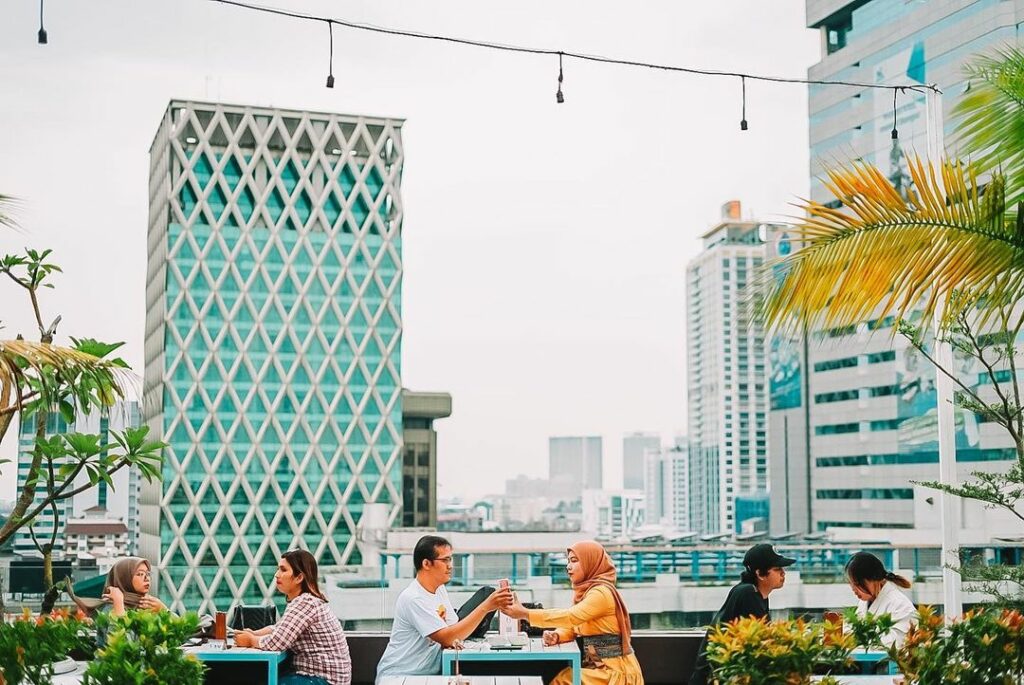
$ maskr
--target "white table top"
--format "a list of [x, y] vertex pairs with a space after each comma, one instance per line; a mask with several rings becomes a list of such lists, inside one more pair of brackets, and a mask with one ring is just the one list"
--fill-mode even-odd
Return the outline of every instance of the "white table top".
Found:
[[[903, 676], [897, 675], [841, 675], [837, 677], [843, 685], [901, 685], [903, 682]], [[819, 682], [823, 676], [812, 676], [812, 682]]]
[[53, 676], [53, 685], [81, 685], [85, 671], [88, 662], [76, 662], [77, 668], [73, 671], [66, 673]]
[[[570, 653], [580, 651], [575, 641], [567, 642], [552, 646], [544, 646], [541, 637], [529, 638], [529, 642], [520, 649], [494, 649], [491, 644], [484, 640], [470, 640], [464, 641], [462, 650], [458, 650], [463, 655], [470, 653], [491, 653], [497, 655], [513, 655], [520, 654], [561, 652]], [[453, 653], [457, 650], [447, 649], [444, 651]]]
[[[542, 678], [538, 676], [496, 676], [478, 675], [472, 676], [460, 675], [459, 682], [468, 685], [542, 685]], [[377, 685], [454, 685], [456, 676], [394, 676], [385, 677], [378, 681]]]

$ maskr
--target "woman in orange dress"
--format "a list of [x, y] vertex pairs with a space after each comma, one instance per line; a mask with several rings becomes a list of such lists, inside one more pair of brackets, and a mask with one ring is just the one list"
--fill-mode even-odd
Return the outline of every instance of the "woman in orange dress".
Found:
[[[502, 612], [516, 619], [527, 619], [531, 626], [553, 629], [543, 631], [543, 641], [546, 646], [576, 640], [580, 645], [582, 657], [582, 685], [643, 685], [642, 671], [631, 646], [631, 625], [629, 615], [616, 586], [616, 570], [610, 557], [599, 543], [592, 541], [583, 541], [568, 548], [567, 570], [574, 592], [574, 605], [569, 609], [528, 610], [517, 600]], [[550, 685], [572, 685], [572, 668], [566, 668], [557, 675]]]

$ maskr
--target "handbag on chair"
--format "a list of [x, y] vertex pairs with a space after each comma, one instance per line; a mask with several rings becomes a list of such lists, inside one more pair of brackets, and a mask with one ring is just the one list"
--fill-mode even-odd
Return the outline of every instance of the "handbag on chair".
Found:
[[272, 605], [240, 605], [235, 607], [230, 622], [230, 628], [237, 630], [247, 629], [252, 630], [257, 630], [276, 623], [277, 617], [277, 606]]

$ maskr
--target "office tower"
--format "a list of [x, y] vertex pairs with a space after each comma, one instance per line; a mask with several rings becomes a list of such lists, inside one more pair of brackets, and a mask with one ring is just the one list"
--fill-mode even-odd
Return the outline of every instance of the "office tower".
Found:
[[689, 448], [686, 438], [677, 437], [674, 446], [648, 450], [645, 454], [646, 480], [645, 495], [645, 520], [647, 524], [661, 524], [677, 531], [690, 531], [690, 506]]
[[389, 523], [400, 516], [402, 472], [401, 342], [402, 208], [399, 189], [403, 159], [400, 120], [187, 101], [170, 102], [151, 146], [149, 250], [145, 350], [145, 417], [154, 434], [168, 442], [162, 480], [143, 488], [142, 552], [158, 566], [158, 591], [172, 609], [208, 611], [240, 602], [261, 603], [274, 596], [273, 575], [280, 553], [295, 546], [310, 549], [323, 568], [361, 562], [354, 534], [365, 504], [386, 504]]
[[771, 228], [764, 223], [742, 219], [739, 201], [724, 204], [722, 221], [702, 235], [703, 251], [686, 266], [687, 308], [687, 346], [690, 530], [702, 533], [720, 533], [734, 530], [736, 495], [764, 491], [768, 487], [766, 432], [767, 415], [764, 331], [754, 313], [751, 298], [757, 272], [765, 257], [763, 233]]
[[[54, 544], [54, 558], [74, 554], [78, 547], [66, 545], [65, 528], [72, 521], [86, 516], [99, 517], [112, 523], [119, 522], [125, 528], [124, 539], [118, 538], [118, 545], [134, 553], [139, 533], [139, 517], [138, 512], [140, 481], [138, 469], [122, 468], [113, 474], [111, 486], [102, 481], [71, 497], [58, 502], [59, 525]], [[50, 413], [47, 422], [47, 436], [66, 433], [98, 434], [101, 445], [113, 443], [112, 431], [122, 432], [126, 428], [142, 425], [138, 401], [118, 401], [104, 413], [94, 410], [87, 414], [77, 413], [73, 423], [67, 424], [59, 413]], [[28, 476], [35, 442], [35, 417], [30, 417], [20, 426], [18, 457], [18, 488], [20, 492]], [[27, 555], [39, 554], [27, 526], [15, 533], [13, 547], [15, 552]], [[32, 527], [38, 540], [47, 541], [53, 530], [53, 518], [48, 508], [38, 516]], [[73, 487], [77, 488], [89, 484], [88, 474], [82, 473], [74, 480]], [[42, 500], [42, 484], [38, 484], [35, 501], [38, 505]]]
[[644, 492], [631, 490], [614, 491], [586, 489], [582, 494], [582, 531], [600, 540], [615, 541], [623, 541], [630, 536], [645, 523], [644, 509], [645, 511]]
[[644, 490], [645, 463], [644, 456], [648, 450], [659, 450], [661, 446], [659, 435], [652, 433], [635, 432], [623, 437], [623, 487], [627, 489]]
[[566, 492], [578, 498], [584, 489], [601, 489], [603, 481], [602, 439], [598, 436], [589, 437], [549, 437], [549, 475], [553, 488], [558, 492]]
[[[935, 370], [899, 336], [890, 337], [890, 321], [880, 313], [855, 326], [810, 331], [805, 335], [772, 342], [771, 477], [771, 531], [828, 530], [853, 535], [859, 529], [906, 529], [937, 524], [934, 492], [915, 488], [912, 482], [938, 478]], [[917, 2], [808, 0], [807, 25], [822, 34], [822, 59], [808, 71], [811, 79], [833, 79], [884, 84], [935, 83], [942, 91], [947, 149], [955, 155], [952, 110], [967, 87], [963, 67], [973, 55], [1020, 42], [1018, 24], [1024, 5], [1020, 0], [983, 0], [952, 2]], [[811, 86], [809, 90], [811, 199], [838, 207], [840, 202], [829, 195], [819, 180], [828, 164], [859, 159], [880, 167], [903, 193], [908, 187], [907, 156], [927, 150], [924, 95], [907, 92], [897, 96], [896, 125], [899, 137], [893, 140], [893, 92], [875, 89]], [[961, 479], [974, 470], [1003, 469], [1009, 465], [1008, 438], [979, 424], [973, 414], [958, 411], [956, 445]], [[958, 369], [967, 384], [979, 383], [978, 370], [966, 367]], [[778, 250], [797, 249], [780, 235]]]
[[449, 393], [428, 393], [402, 390], [403, 447], [402, 486], [403, 502], [402, 525], [406, 527], [436, 527], [438, 523], [437, 502], [437, 434], [433, 424], [435, 420], [451, 416], [452, 399]]

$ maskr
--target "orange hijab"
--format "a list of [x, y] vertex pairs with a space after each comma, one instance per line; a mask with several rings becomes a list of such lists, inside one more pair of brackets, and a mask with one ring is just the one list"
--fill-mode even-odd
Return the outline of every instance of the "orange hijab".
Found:
[[584, 577], [582, 581], [573, 584], [574, 595], [573, 599], [574, 603], [580, 602], [588, 591], [598, 586], [602, 586], [610, 589], [614, 599], [616, 617], [622, 642], [623, 656], [631, 650], [631, 624], [628, 612], [620, 595], [616, 588], [616, 569], [611, 559], [603, 547], [595, 541], [582, 541], [568, 548], [568, 552], [574, 553], [579, 560]]

